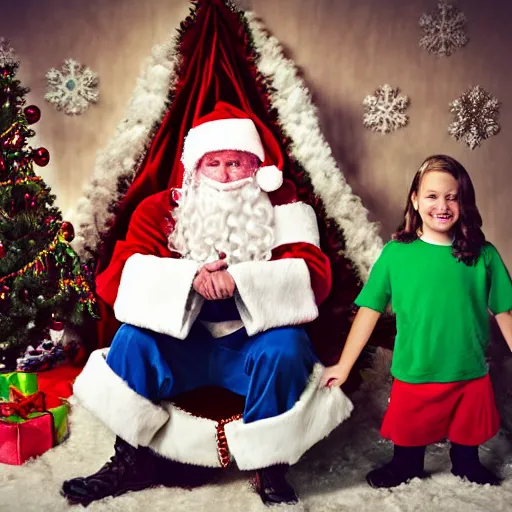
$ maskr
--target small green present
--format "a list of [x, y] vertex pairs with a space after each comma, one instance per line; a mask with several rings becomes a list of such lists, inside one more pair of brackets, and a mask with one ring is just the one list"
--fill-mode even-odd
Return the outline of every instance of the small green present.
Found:
[[[32, 373], [13, 372], [5, 374], [0, 374], [0, 400], [2, 406], [1, 410], [9, 411], [0, 416], [0, 462], [11, 464], [22, 464], [25, 460], [40, 455], [50, 448], [62, 442], [69, 434], [69, 428], [68, 419], [70, 406], [67, 401], [61, 399], [61, 405], [46, 410], [38, 392], [37, 375]], [[31, 401], [37, 399], [38, 403], [37, 407], [31, 408]], [[21, 397], [20, 401], [13, 401], [13, 396]], [[24, 396], [28, 400], [23, 400]]]

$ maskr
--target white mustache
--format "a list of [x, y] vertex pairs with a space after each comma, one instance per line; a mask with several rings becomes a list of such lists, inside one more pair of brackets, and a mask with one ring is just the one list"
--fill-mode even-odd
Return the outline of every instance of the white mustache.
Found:
[[200, 184], [203, 184], [209, 187], [219, 191], [231, 191], [236, 190], [243, 187], [248, 184], [254, 181], [254, 177], [249, 177], [234, 181], [224, 183], [213, 180], [205, 176], [201, 176], [200, 180]]

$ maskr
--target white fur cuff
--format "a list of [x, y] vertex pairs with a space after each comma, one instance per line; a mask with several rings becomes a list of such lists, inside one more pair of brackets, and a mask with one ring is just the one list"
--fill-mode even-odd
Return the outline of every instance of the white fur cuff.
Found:
[[116, 317], [119, 321], [139, 327], [145, 328], [180, 339], [185, 339], [189, 333], [191, 328], [199, 313], [204, 299], [192, 290], [192, 283], [200, 264], [190, 260], [167, 258], [161, 258], [150, 255], [133, 254], [126, 262], [123, 271], [116, 301], [114, 307]]
[[289, 258], [284, 260], [245, 262], [232, 265], [228, 269], [236, 284], [235, 301], [242, 320], [247, 331], [250, 336], [269, 329], [283, 326], [298, 325], [310, 322], [318, 316], [318, 310], [311, 284], [309, 270], [304, 260]]

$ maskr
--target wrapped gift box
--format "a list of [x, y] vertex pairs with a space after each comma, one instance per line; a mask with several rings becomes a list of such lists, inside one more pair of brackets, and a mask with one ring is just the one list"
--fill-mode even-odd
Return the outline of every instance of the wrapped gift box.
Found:
[[14, 372], [0, 375], [0, 463], [19, 465], [29, 459], [40, 455], [52, 447], [60, 443], [67, 437], [69, 432], [68, 423], [69, 405], [61, 400], [61, 405], [48, 409], [44, 406], [44, 394], [38, 391], [37, 374]]

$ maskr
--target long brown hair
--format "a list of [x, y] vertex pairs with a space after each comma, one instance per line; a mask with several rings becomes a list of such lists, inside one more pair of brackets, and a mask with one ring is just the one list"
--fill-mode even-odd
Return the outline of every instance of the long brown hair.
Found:
[[422, 179], [427, 172], [434, 171], [446, 172], [452, 175], [458, 184], [458, 200], [460, 215], [454, 229], [453, 256], [467, 265], [472, 265], [476, 262], [485, 243], [485, 237], [481, 229], [482, 219], [477, 207], [474, 188], [471, 180], [466, 170], [457, 160], [445, 155], [434, 155], [425, 159], [414, 176], [408, 196], [404, 214], [404, 220], [393, 235], [392, 239], [404, 243], [409, 243], [419, 238], [418, 232], [422, 229], [422, 221], [418, 211], [414, 208], [412, 200], [413, 193], [418, 195]]

